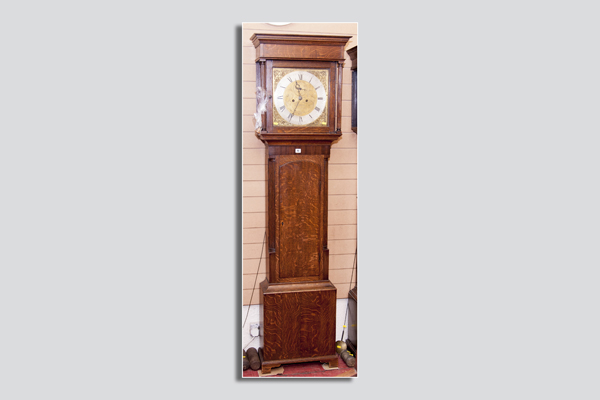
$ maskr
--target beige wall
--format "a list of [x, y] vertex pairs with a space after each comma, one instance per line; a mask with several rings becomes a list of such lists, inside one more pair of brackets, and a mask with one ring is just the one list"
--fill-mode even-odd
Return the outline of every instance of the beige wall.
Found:
[[[275, 26], [264, 23], [245, 23], [242, 27], [242, 105], [243, 187], [243, 200], [242, 205], [243, 219], [243, 305], [249, 305], [253, 284], [257, 280], [251, 304], [259, 304], [258, 285], [266, 278], [266, 250], [262, 245], [265, 232], [265, 155], [264, 144], [255, 136], [253, 115], [256, 110], [255, 83], [255, 50], [249, 38], [255, 33], [323, 34], [330, 35], [353, 35], [345, 49], [357, 46], [357, 23], [293, 23], [283, 26]], [[337, 298], [346, 298], [350, 288], [354, 286], [350, 281], [353, 274], [356, 281], [356, 272], [352, 274], [357, 234], [357, 136], [351, 129], [351, 62], [347, 54], [343, 74], [342, 103], [342, 139], [332, 146], [329, 170], [329, 211], [328, 246], [330, 250], [330, 267], [329, 278], [337, 288]], [[258, 268], [258, 280], [255, 276]], [[260, 258], [262, 248], [262, 261]]]

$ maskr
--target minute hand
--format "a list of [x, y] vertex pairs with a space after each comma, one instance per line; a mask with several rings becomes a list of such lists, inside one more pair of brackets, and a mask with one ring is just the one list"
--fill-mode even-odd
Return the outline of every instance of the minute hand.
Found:
[[[292, 113], [294, 116], [295, 114], [295, 112], [300, 103], [300, 102], [299, 100], [298, 102], [293, 112]], [[300, 101], [301, 99], [301, 97], [299, 97], [299, 99]]]

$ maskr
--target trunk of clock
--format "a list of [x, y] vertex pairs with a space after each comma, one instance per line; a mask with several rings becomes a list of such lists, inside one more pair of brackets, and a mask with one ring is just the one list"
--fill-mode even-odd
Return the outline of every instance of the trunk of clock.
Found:
[[261, 139], [266, 143], [267, 209], [266, 217], [268, 252], [267, 263], [267, 279], [261, 283], [263, 342], [263, 373], [269, 372], [272, 367], [284, 364], [311, 361], [329, 362], [332, 367], [337, 365], [337, 355], [335, 349], [336, 288], [328, 279], [327, 217], [328, 210], [327, 203], [328, 162], [331, 143], [341, 135], [260, 134]]

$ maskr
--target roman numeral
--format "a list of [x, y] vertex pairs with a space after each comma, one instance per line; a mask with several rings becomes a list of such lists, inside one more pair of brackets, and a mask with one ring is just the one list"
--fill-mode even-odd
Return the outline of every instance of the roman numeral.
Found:
[[302, 74], [299, 73], [298, 76], [299, 80], [302, 80]]
[[284, 106], [282, 106], [278, 109], [282, 112], [287, 108]]
[[320, 86], [316, 87], [315, 88], [316, 91], [318, 89], [322, 87]]
[[323, 100], [323, 97], [318, 97], [318, 100]]
[[277, 99], [283, 99], [283, 96], [278, 96]]
[[299, 117], [299, 122], [302, 123], [302, 117]]
[[320, 110], [320, 108], [319, 107], [315, 107], [315, 109], [318, 113]]
[[288, 75], [287, 79], [291, 82], [292, 82], [291, 76], [290, 78]]
[[288, 119], [290, 122], [293, 117], [295, 115], [292, 113], [290, 113], [288, 117]]

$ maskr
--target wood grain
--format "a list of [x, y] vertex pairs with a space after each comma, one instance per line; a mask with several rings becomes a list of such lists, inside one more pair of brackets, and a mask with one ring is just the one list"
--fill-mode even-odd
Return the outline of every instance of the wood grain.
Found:
[[344, 47], [351, 36], [298, 35], [283, 35], [257, 33], [249, 37], [256, 49], [256, 61], [266, 59], [303, 60], [320, 61], [318, 60], [339, 61], [343, 62], [345, 59]]
[[284, 289], [264, 293], [263, 301], [264, 315], [264, 352], [265, 360], [276, 360], [300, 358], [310, 358], [335, 354], [335, 318], [330, 318], [335, 315], [336, 288], [332, 285], [327, 285], [320, 288], [306, 286], [304, 290], [285, 291]]
[[304, 159], [284, 162], [279, 167], [279, 213], [281, 224], [279, 231], [279, 257], [280, 261], [279, 272], [279, 278], [308, 278], [317, 279], [320, 271], [321, 250], [320, 246], [322, 231], [321, 227], [322, 211], [320, 206], [322, 201], [321, 190], [321, 164]]

